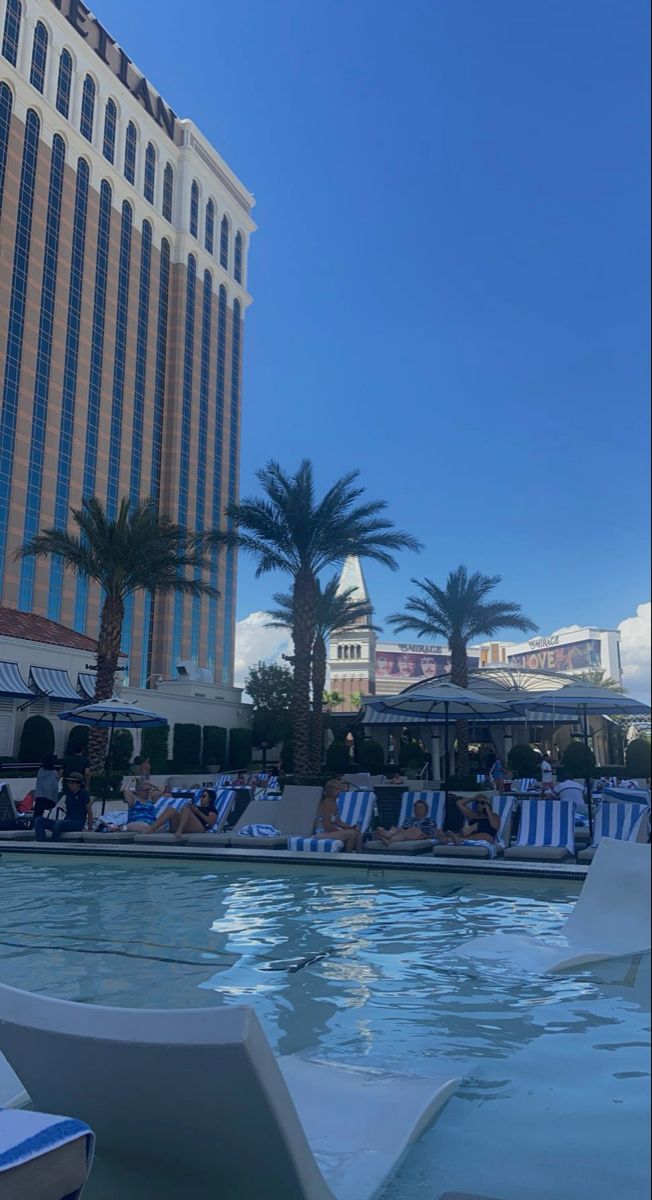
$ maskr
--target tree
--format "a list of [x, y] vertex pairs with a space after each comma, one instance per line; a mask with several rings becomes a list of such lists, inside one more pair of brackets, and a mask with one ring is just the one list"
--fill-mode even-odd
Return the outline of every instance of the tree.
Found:
[[614, 678], [606, 676], [606, 669], [599, 668], [597, 669], [589, 669], [578, 674], [577, 678], [593, 686], [601, 687], [614, 692], [623, 694], [624, 690]]
[[[424, 581], [412, 580], [420, 591], [406, 600], [406, 612], [390, 614], [389, 622], [399, 632], [409, 631], [430, 639], [445, 638], [451, 652], [451, 681], [460, 687], [468, 687], [468, 669], [467, 650], [470, 640], [493, 637], [498, 629], [511, 628], [524, 632], [535, 631], [536, 625], [522, 613], [521, 606], [515, 603], [490, 600], [489, 596], [501, 581], [501, 576], [487, 576], [477, 571], [470, 575], [465, 565], [461, 565], [449, 574], [445, 587], [441, 588], [427, 577]], [[458, 721], [456, 730], [457, 744], [457, 775], [464, 776], [469, 774], [468, 737], [468, 721]]]
[[302, 461], [294, 474], [289, 474], [273, 460], [257, 473], [263, 496], [243, 499], [226, 507], [229, 529], [211, 531], [204, 535], [204, 545], [238, 547], [257, 558], [257, 577], [275, 570], [288, 574], [292, 584], [294, 663], [292, 713], [295, 771], [308, 773], [310, 760], [310, 707], [311, 661], [316, 626], [317, 580], [320, 573], [351, 555], [373, 559], [393, 569], [397, 567], [394, 555], [399, 549], [419, 549], [416, 539], [399, 531], [384, 515], [385, 501], [360, 502], [364, 489], [357, 485], [358, 472], [352, 472], [337, 480], [320, 499], [316, 495], [312, 463], [307, 459]]
[[245, 682], [245, 691], [251, 697], [253, 705], [252, 727], [251, 732], [253, 746], [260, 749], [274, 746], [288, 741], [291, 733], [291, 708], [293, 681], [292, 671], [278, 664], [261, 662], [251, 668]]
[[[323, 746], [323, 713], [327, 664], [327, 641], [335, 633], [348, 629], [361, 622], [367, 624], [370, 611], [368, 602], [353, 601], [354, 588], [338, 591], [339, 580], [336, 575], [322, 588], [320, 581], [316, 580], [315, 605], [315, 633], [312, 648], [311, 670], [312, 702], [310, 737], [310, 770], [316, 772], [321, 771]], [[272, 597], [277, 609], [270, 611], [270, 626], [292, 629], [295, 623], [293, 595], [278, 593]]]
[[572, 740], [564, 751], [562, 757], [562, 765], [564, 769], [572, 778], [585, 779], [590, 778], [595, 767], [595, 757], [591, 748], [585, 745], [583, 741]]
[[[134, 502], [122, 498], [116, 519], [109, 516], [100, 500], [94, 497], [83, 501], [81, 509], [71, 509], [77, 533], [51, 528], [38, 534], [17, 551], [17, 557], [55, 558], [75, 575], [98, 584], [103, 597], [97, 651], [95, 701], [112, 697], [120, 647], [126, 598], [137, 592], [146, 590], [150, 595], [180, 593], [192, 596], [217, 596], [216, 590], [197, 576], [209, 568], [207, 551], [190, 531], [159, 514], [153, 500]], [[92, 729], [89, 745], [92, 771], [101, 771], [106, 747], [107, 731]]]
[[638, 737], [629, 742], [625, 751], [625, 763], [628, 777], [648, 779], [652, 772], [652, 745], [648, 739], [642, 737]]
[[538, 777], [541, 759], [530, 745], [525, 743], [512, 746], [508, 753], [507, 760], [508, 767], [518, 779]]
[[34, 714], [26, 719], [21, 731], [19, 744], [18, 757], [19, 762], [27, 762], [31, 763], [40, 762], [45, 756], [53, 754], [55, 746], [55, 736], [54, 729], [50, 721], [40, 714]]

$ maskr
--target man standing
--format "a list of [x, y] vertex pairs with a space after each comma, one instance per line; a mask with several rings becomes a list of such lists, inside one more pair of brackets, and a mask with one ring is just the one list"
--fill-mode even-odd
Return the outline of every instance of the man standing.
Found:
[[46, 831], [51, 831], [53, 841], [58, 841], [63, 833], [70, 832], [81, 832], [88, 820], [88, 828], [91, 829], [93, 819], [91, 798], [84, 785], [82, 773], [74, 772], [64, 781], [65, 790], [66, 818], [57, 821], [42, 816], [35, 819], [34, 824], [35, 839], [39, 841], [46, 841]]
[[74, 774], [80, 774], [84, 785], [87, 790], [90, 786], [91, 775], [90, 768], [90, 761], [87, 755], [83, 741], [79, 740], [77, 741], [72, 741], [63, 757], [63, 767], [64, 783], [66, 778], [70, 778]]
[[554, 781], [553, 778], [553, 772], [548, 753], [545, 752], [542, 759], [540, 768], [541, 772], [542, 790], [544, 794], [552, 790]]

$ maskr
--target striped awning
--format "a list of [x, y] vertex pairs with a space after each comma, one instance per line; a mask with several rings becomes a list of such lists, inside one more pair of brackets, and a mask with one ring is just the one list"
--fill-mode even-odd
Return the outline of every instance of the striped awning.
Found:
[[30, 679], [39, 692], [52, 699], [59, 700], [72, 700], [80, 704], [80, 696], [73, 686], [66, 670], [57, 668], [31, 667], [30, 669]]
[[80, 672], [78, 676], [78, 684], [84, 697], [93, 700], [95, 695], [95, 688], [96, 676], [91, 673]]
[[0, 694], [7, 696], [26, 697], [32, 696], [33, 694], [21, 676], [18, 664], [14, 662], [6, 662], [2, 661], [0, 664]]

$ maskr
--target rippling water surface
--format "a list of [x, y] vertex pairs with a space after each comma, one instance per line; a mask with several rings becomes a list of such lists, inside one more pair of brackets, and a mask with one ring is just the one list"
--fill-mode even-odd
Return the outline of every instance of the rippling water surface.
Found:
[[452, 875], [427, 879], [370, 868], [368, 872], [280, 869], [221, 864], [208, 872], [200, 863], [37, 862], [13, 858], [0, 863], [0, 976], [6, 983], [72, 1000], [120, 1005], [180, 1007], [248, 1003], [254, 1006], [277, 1053], [309, 1052], [355, 1064], [434, 1073], [444, 1067], [463, 1077], [461, 1089], [410, 1153], [383, 1200], [434, 1200], [445, 1190], [481, 1192], [502, 1200], [642, 1199], [649, 1195], [646, 1148], [649, 1083], [649, 956], [619, 960], [557, 977], [540, 976], [515, 967], [454, 958], [453, 950], [464, 940], [496, 929], [555, 937], [576, 900], [578, 886], [560, 881], [508, 880]]

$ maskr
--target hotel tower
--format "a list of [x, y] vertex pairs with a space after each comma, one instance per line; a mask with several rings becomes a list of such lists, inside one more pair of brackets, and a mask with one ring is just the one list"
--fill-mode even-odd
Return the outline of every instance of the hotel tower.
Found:
[[[191, 121], [180, 120], [81, 0], [0, 0], [0, 585], [0, 604], [49, 618], [92, 637], [98, 632], [99, 591], [63, 573], [58, 563], [15, 560], [15, 549], [44, 527], [66, 528], [82, 497], [98, 496], [114, 516], [121, 497], [153, 497], [167, 516], [193, 529], [215, 528], [224, 521], [224, 506], [238, 497], [242, 347], [253, 199]], [[181, 660], [209, 669], [218, 685], [232, 682], [236, 571], [235, 554], [215, 555], [208, 577], [220, 592], [218, 600], [137, 596], [127, 608], [123, 643], [131, 686], [144, 686], [152, 674], [174, 675]]]

